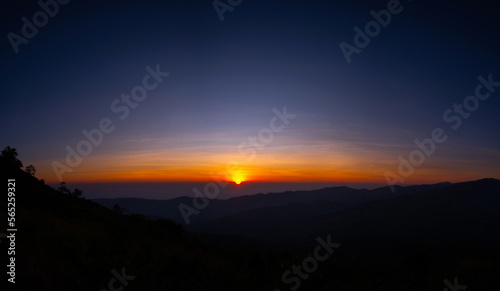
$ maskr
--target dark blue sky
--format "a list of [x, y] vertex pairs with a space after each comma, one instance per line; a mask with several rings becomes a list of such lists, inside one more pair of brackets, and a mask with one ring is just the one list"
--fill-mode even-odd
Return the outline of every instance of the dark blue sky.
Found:
[[[1, 70], [3, 93], [0, 119], [3, 129], [0, 134], [0, 147], [16, 146], [22, 160], [37, 167], [41, 178], [56, 182], [52, 162], [64, 163], [67, 145], [74, 147], [83, 137], [81, 130], [96, 128], [102, 118], [110, 118], [116, 127], [73, 172], [65, 174], [65, 180], [74, 181], [117, 179], [148, 180], [199, 180], [209, 176], [206, 172], [223, 166], [230, 160], [239, 160], [238, 145], [269, 124], [273, 108], [286, 108], [298, 117], [271, 141], [251, 163], [245, 164], [244, 176], [249, 180], [288, 181], [364, 181], [385, 183], [385, 171], [397, 172], [399, 154], [406, 157], [415, 149], [414, 138], [427, 139], [435, 127], [442, 127], [449, 137], [405, 182], [473, 179], [488, 176], [500, 178], [500, 138], [498, 132], [500, 101], [500, 87], [454, 131], [443, 119], [443, 112], [474, 92], [480, 75], [500, 81], [500, 51], [498, 15], [493, 5], [486, 2], [438, 4], [431, 1], [401, 1], [402, 12], [392, 16], [391, 22], [348, 64], [339, 47], [340, 42], [353, 43], [355, 26], [362, 27], [373, 19], [369, 11], [386, 9], [388, 1], [244, 1], [231, 12], [225, 12], [222, 23], [211, 1], [93, 1], [72, 1], [59, 7], [59, 12], [26, 44], [21, 44], [16, 55], [6, 36], [10, 31], [21, 35], [22, 17], [30, 19], [40, 8], [35, 1], [23, 1], [8, 5], [2, 16]], [[109, 109], [112, 102], [138, 85], [147, 73], [144, 67], [157, 65], [171, 74], [122, 120]]]

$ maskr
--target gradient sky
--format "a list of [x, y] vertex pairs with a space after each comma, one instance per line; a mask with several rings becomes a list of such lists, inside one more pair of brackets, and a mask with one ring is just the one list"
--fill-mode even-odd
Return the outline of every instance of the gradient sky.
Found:
[[[348, 64], [338, 45], [342, 42], [353, 44], [354, 28], [373, 20], [370, 11], [384, 9], [389, 1], [244, 1], [220, 20], [211, 1], [97, 1], [71, 0], [26, 44], [21, 44], [16, 55], [6, 36], [9, 32], [21, 33], [21, 17], [31, 18], [39, 8], [35, 0], [10, 4], [2, 14], [1, 68], [2, 92], [0, 147], [16, 147], [23, 163], [36, 165], [38, 177], [51, 183], [58, 182], [51, 165], [54, 161], [65, 163], [66, 145], [73, 147], [84, 137], [80, 131], [96, 128], [102, 118], [110, 118], [116, 127], [71, 173], [64, 174], [65, 182], [154, 181], [209, 181], [211, 172], [224, 171], [229, 161], [240, 162], [239, 175], [248, 181], [339, 182], [386, 183], [385, 171], [398, 172], [399, 154], [406, 158], [416, 148], [413, 140], [429, 138], [434, 128], [441, 127], [449, 137], [404, 182], [409, 184], [469, 180], [489, 177], [500, 178], [500, 137], [499, 133], [500, 87], [455, 130], [442, 120], [445, 111], [474, 93], [480, 75], [500, 81], [500, 54], [498, 14], [491, 4], [476, 1], [469, 5], [457, 0], [452, 4], [438, 4], [431, 1], [400, 1], [404, 11], [392, 17], [391, 22]], [[157, 65], [171, 74], [122, 120], [109, 109], [112, 102], [142, 82], [147, 67]], [[297, 116], [250, 162], [237, 150], [240, 144], [269, 125], [274, 109], [283, 110]]]

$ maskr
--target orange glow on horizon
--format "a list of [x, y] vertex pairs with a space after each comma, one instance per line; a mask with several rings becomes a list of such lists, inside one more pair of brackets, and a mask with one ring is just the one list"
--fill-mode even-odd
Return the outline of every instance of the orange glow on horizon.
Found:
[[[366, 151], [356, 151], [352, 153], [343, 149], [348, 146], [333, 148], [319, 144], [307, 145], [300, 147], [289, 147], [277, 144], [276, 148], [269, 148], [258, 153], [255, 158], [249, 161], [247, 155], [239, 154], [236, 149], [224, 146], [163, 149], [142, 150], [133, 149], [103, 154], [97, 154], [86, 157], [84, 163], [64, 173], [63, 181], [70, 183], [159, 182], [196, 182], [219, 181], [234, 183], [238, 185], [251, 182], [308, 183], [328, 182], [339, 183], [372, 183], [387, 184], [384, 172], [389, 171], [397, 174], [398, 164], [392, 152], [383, 153]], [[498, 170], [493, 163], [488, 169], [484, 164], [465, 161], [461, 163], [469, 167], [465, 169], [455, 166], [446, 167], [441, 165], [455, 165], [460, 163], [434, 159], [416, 169], [414, 174], [404, 180], [403, 184], [428, 184], [446, 181], [454, 182], [471, 180], [497, 176]], [[48, 183], [59, 183], [51, 164], [54, 160], [44, 160], [34, 163], [38, 170], [37, 177], [42, 178]], [[64, 164], [65, 160], [59, 160]]]
[[[242, 166], [237, 171], [229, 172], [223, 166], [215, 167], [202, 167], [167, 169], [169, 168], [156, 169], [126, 168], [106, 170], [94, 171], [82, 167], [73, 173], [67, 175], [65, 181], [70, 183], [81, 182], [95, 183], [104, 182], [187, 182], [222, 181], [232, 182], [238, 185], [248, 182], [324, 182], [375, 183], [385, 182], [377, 176], [377, 172], [371, 173], [367, 171], [363, 172], [355, 171], [330, 170], [318, 168], [291, 168], [281, 165], [277, 165], [274, 167], [264, 165], [258, 166]], [[49, 179], [45, 179], [49, 183], [57, 183], [60, 181]]]

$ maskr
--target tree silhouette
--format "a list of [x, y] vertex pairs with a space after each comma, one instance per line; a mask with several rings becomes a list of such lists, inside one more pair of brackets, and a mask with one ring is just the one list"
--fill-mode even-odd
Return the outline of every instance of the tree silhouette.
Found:
[[66, 187], [66, 183], [64, 182], [60, 182], [59, 186], [60, 184], [60, 186], [56, 189], [60, 192], [64, 194], [71, 194], [71, 191]]
[[75, 188], [72, 194], [72, 196], [78, 198], [82, 198], [83, 194], [83, 191], [77, 188]]
[[118, 214], [122, 214], [123, 210], [119, 205], [120, 204], [115, 204], [113, 208], [113, 211]]
[[25, 168], [25, 172], [29, 174], [34, 177], [36, 172], [36, 170], [34, 166], [32, 165], [30, 165]]
[[21, 169], [23, 166], [22, 162], [17, 158], [18, 154], [16, 149], [9, 146], [8, 146], [3, 150], [1, 151], [0, 158], [0, 163], [4, 164], [8, 169]]

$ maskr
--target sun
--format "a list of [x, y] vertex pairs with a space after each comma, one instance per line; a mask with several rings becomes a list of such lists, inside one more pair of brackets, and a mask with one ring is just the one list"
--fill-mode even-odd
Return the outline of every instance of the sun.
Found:
[[234, 176], [232, 179], [234, 183], [238, 185], [242, 183], [244, 181], [244, 177], [240, 176]]

